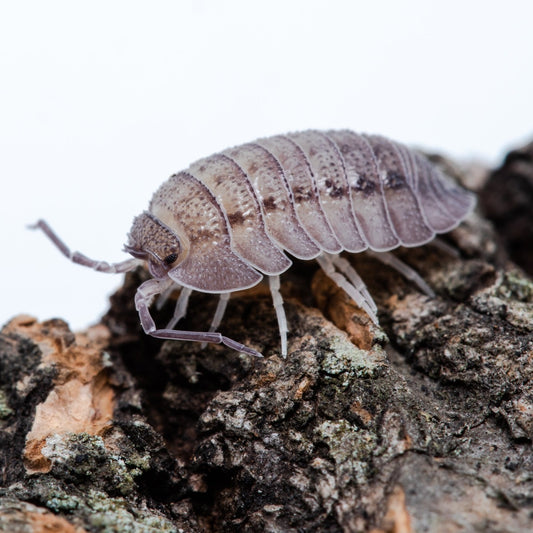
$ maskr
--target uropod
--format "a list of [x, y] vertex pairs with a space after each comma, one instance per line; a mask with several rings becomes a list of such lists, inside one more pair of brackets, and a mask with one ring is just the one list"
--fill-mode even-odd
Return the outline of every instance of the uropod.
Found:
[[[350, 263], [338, 254], [344, 251], [354, 253], [368, 251], [416, 283], [422, 291], [432, 296], [432, 291], [417, 273], [388, 252], [400, 246], [411, 247], [423, 245], [439, 234], [450, 231], [468, 215], [475, 205], [475, 196], [457, 185], [421, 154], [382, 136], [359, 134], [347, 130], [333, 131], [310, 131], [268, 137], [228, 149], [195, 162], [187, 169], [171, 176], [155, 193], [147, 210], [135, 218], [124, 249], [132, 258], [116, 263], [93, 260], [78, 252], [71, 252], [45, 221], [40, 220], [32, 227], [41, 229], [70, 261], [107, 273], [127, 272], [142, 264], [147, 265], [152, 277], [137, 288], [135, 303], [143, 330], [149, 335], [159, 338], [224, 344], [235, 350], [259, 356], [258, 352], [217, 332], [231, 292], [251, 288], [267, 276], [279, 326], [282, 356], [287, 354], [287, 325], [278, 277], [293, 264], [287, 254], [303, 260], [316, 260], [325, 273], [363, 309], [374, 323], [378, 324], [376, 306], [364, 283]], [[184, 317], [191, 291], [220, 294], [219, 302], [209, 332], [194, 332], [174, 329], [179, 320]], [[173, 317], [164, 329], [157, 329], [149, 309], [154, 297], [164, 298], [176, 288], [181, 288]]]

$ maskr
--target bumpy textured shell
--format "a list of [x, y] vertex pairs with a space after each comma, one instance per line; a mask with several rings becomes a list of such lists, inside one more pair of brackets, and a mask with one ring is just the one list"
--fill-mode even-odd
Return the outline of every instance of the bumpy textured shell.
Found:
[[269, 137], [229, 149], [196, 162], [186, 170], [170, 177], [156, 192], [148, 210], [189, 244], [188, 257], [169, 272], [169, 276], [181, 285], [205, 292], [227, 292], [256, 285], [263, 275], [275, 276], [283, 272], [292, 264], [285, 252], [302, 259], [314, 259], [325, 253], [336, 254], [342, 251], [359, 252], [369, 249], [380, 252], [403, 246], [417, 246], [429, 242], [436, 234], [450, 231], [470, 212], [475, 202], [474, 196], [455, 184], [420, 154], [384, 137], [343, 131], [307, 131]]

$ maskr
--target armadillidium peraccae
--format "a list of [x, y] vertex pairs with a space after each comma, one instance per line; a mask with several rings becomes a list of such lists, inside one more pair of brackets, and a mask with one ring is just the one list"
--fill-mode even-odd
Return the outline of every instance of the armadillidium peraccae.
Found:
[[[357, 253], [367, 250], [411, 279], [427, 294], [433, 292], [415, 272], [388, 252], [400, 246], [412, 247], [422, 245], [457, 226], [471, 211], [475, 203], [474, 195], [455, 184], [421, 154], [380, 136], [359, 134], [343, 131], [308, 131], [270, 137], [232, 148], [193, 163], [188, 169], [173, 175], [155, 192], [148, 209], [134, 219], [125, 250], [134, 257], [114, 264], [92, 260], [78, 252], [72, 253], [43, 220], [35, 223], [71, 261], [103, 272], [116, 273], [129, 271], [146, 263], [153, 278], [140, 285], [134, 298], [144, 332], [157, 338], [222, 343], [233, 349], [254, 355], [258, 352], [216, 332], [231, 292], [253, 287], [267, 275], [279, 325], [282, 356], [287, 354], [287, 326], [280, 289], [279, 275], [292, 265], [286, 253], [300, 259], [316, 260], [327, 275], [353, 298], [377, 325], [376, 305], [361, 279], [348, 261], [339, 255], [343, 251]], [[174, 326], [185, 314], [191, 291], [221, 294], [209, 332], [175, 331]], [[182, 288], [173, 318], [165, 329], [157, 329], [148, 309], [154, 297], [167, 294], [176, 288]]]

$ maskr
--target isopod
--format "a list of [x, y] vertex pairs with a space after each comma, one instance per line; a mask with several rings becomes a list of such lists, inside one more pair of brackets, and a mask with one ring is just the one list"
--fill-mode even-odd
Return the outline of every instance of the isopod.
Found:
[[[107, 273], [126, 272], [146, 263], [152, 278], [139, 285], [134, 302], [145, 333], [158, 338], [220, 343], [238, 351], [260, 356], [258, 352], [217, 332], [231, 292], [251, 288], [267, 276], [280, 331], [282, 356], [287, 354], [287, 325], [278, 277], [293, 264], [287, 254], [306, 260], [315, 259], [326, 274], [364, 309], [372, 321], [378, 325], [377, 308], [364, 283], [349, 262], [339, 255], [342, 251], [354, 253], [368, 251], [412, 280], [430, 296], [433, 292], [417, 273], [388, 252], [400, 246], [412, 247], [422, 245], [457, 226], [475, 206], [475, 196], [457, 185], [419, 153], [381, 136], [355, 133], [347, 130], [322, 132], [314, 130], [269, 137], [228, 149], [193, 163], [188, 169], [173, 175], [156, 190], [147, 210], [135, 218], [124, 249], [133, 258], [117, 263], [97, 261], [69, 249], [42, 219], [32, 227], [41, 229], [68, 259], [76, 263]], [[194, 332], [173, 329], [185, 314], [191, 291], [220, 294], [219, 302], [209, 332]], [[177, 288], [181, 288], [173, 318], [164, 329], [157, 328], [149, 310], [155, 296], [163, 298]]]

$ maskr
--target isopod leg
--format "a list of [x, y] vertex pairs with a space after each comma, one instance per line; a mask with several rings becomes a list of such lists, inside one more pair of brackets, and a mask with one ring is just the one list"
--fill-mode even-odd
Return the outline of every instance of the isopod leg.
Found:
[[[230, 297], [230, 293], [220, 293], [218, 302], [216, 310], [210, 326], [209, 331], [212, 332], [216, 330], [220, 324], [224, 315]], [[206, 343], [203, 343], [201, 348], [205, 348]]]
[[369, 316], [376, 325], [379, 325], [378, 319], [373, 307], [375, 304], [372, 300], [372, 306], [367, 300], [364, 295], [341, 274], [335, 270], [335, 266], [329, 256], [321, 255], [316, 258], [317, 261], [326, 275], [350, 296]]
[[392, 254], [388, 252], [379, 252], [379, 253], [368, 251], [367, 253], [381, 262], [395, 269], [406, 278], [416, 284], [420, 290], [430, 297], [434, 297], [435, 293], [417, 272]]
[[140, 319], [142, 327], [145, 333], [154, 337], [163, 339], [178, 340], [223, 344], [237, 351], [259, 357], [263, 357], [260, 353], [233, 340], [223, 336], [219, 333], [215, 332], [202, 332], [184, 331], [169, 329], [156, 329], [155, 323], [149, 312], [149, 306], [153, 298], [166, 290], [174, 282], [169, 279], [161, 280], [151, 279], [141, 284], [137, 290], [135, 297], [135, 303]]
[[459, 258], [460, 254], [457, 249], [447, 243], [439, 237], [436, 237], [432, 240], [428, 244], [433, 246], [441, 251], [455, 258]]
[[73, 262], [93, 269], [105, 273], [120, 273], [127, 272], [132, 270], [142, 262], [133, 258], [117, 263], [111, 263], [91, 259], [79, 252], [71, 252], [67, 245], [63, 242], [47, 223], [43, 220], [39, 220], [38, 222], [27, 227], [31, 229], [41, 229], [45, 234], [60, 251], [66, 257]]
[[342, 272], [362, 295], [375, 312], [377, 311], [377, 307], [361, 277], [358, 274], [349, 262], [344, 258], [337, 255], [330, 255], [332, 261], [335, 267]]
[[221, 322], [226, 310], [228, 302], [230, 298], [230, 293], [221, 293], [219, 299], [215, 313], [212, 322], [210, 326], [209, 331], [214, 331], [217, 329]]
[[176, 289], [180, 287], [178, 284], [174, 284], [169, 287], [164, 291], [161, 294], [157, 299], [156, 304], [156, 308], [158, 311], [161, 310], [168, 300], [170, 296]]
[[269, 284], [273, 302], [274, 308], [276, 312], [280, 335], [281, 343], [281, 353], [283, 358], [286, 358], [287, 354], [287, 335], [288, 329], [285, 311], [283, 305], [283, 299], [280, 290], [280, 280], [279, 276], [269, 276]]
[[188, 304], [192, 289], [186, 287], [182, 287], [181, 291], [177, 301], [172, 319], [169, 322], [166, 327], [166, 329], [173, 329], [176, 325], [186, 314]]

